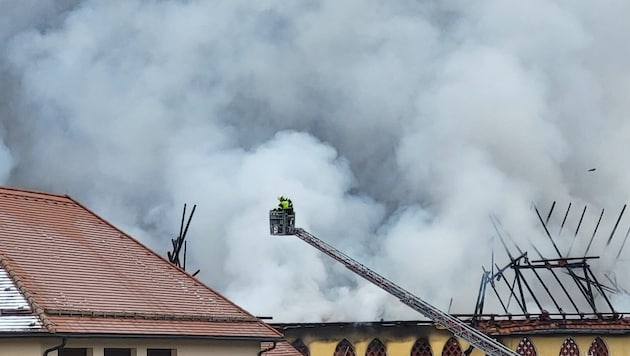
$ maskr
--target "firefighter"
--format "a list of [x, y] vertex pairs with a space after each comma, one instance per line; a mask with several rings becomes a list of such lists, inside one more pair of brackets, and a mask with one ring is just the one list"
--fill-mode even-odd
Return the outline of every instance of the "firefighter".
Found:
[[278, 209], [279, 210], [286, 210], [290, 212], [292, 212], [293, 209], [292, 202], [291, 200], [283, 196], [278, 197], [279, 202]]
[[279, 196], [278, 198], [278, 202], [279, 201], [277, 210], [284, 210], [288, 204], [286, 198], [283, 196]]

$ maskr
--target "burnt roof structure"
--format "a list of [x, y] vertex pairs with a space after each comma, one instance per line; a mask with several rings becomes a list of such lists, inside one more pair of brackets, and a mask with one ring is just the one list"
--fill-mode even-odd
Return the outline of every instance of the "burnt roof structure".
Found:
[[[540, 231], [549, 243], [555, 255], [545, 256], [535, 244], [530, 244], [531, 251], [518, 245], [496, 217], [490, 217], [496, 234], [509, 261], [501, 266], [493, 260], [490, 268], [484, 267], [474, 313], [463, 317], [470, 317], [473, 324], [491, 333], [531, 332], [533, 327], [543, 330], [567, 328], [590, 330], [603, 329], [627, 332], [630, 328], [630, 320], [614, 307], [611, 296], [627, 292], [617, 282], [613, 270], [593, 270], [592, 265], [601, 258], [594, 254], [594, 246], [598, 245], [608, 258], [613, 257], [614, 261], [607, 261], [609, 266], [617, 263], [626, 244], [630, 229], [629, 223], [623, 220], [626, 204], [622, 207], [619, 213], [608, 217], [609, 227], [603, 224], [605, 213], [603, 209], [590, 217], [595, 217], [593, 223], [586, 223], [587, 205], [575, 212], [570, 202], [564, 212], [555, 213], [556, 202], [553, 202], [545, 215], [533, 204], [532, 209], [541, 227]], [[492, 300], [503, 312], [488, 314], [484, 309], [488, 300]]]

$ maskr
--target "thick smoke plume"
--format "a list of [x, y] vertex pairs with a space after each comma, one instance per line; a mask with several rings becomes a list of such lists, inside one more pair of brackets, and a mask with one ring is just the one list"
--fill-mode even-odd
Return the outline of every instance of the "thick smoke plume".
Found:
[[8, 185], [70, 194], [164, 255], [178, 229], [183, 202], [199, 204], [189, 235], [189, 263], [202, 270], [199, 278], [257, 315], [273, 315], [278, 322], [420, 317], [297, 239], [268, 237], [267, 212], [280, 194], [291, 196], [296, 207], [298, 224], [443, 309], [453, 297], [452, 312], [471, 312], [483, 264], [488, 264], [494, 246], [488, 214], [495, 214], [522, 245], [539, 238], [541, 249], [549, 251], [529, 204], [535, 201], [547, 206], [551, 200], [616, 209], [630, 199], [630, 167], [626, 163], [630, 142], [630, 73], [628, 2], [468, 1], [355, 0], [261, 1], [162, 1], [154, 0], [18, 1], [0, 0], [0, 182]]

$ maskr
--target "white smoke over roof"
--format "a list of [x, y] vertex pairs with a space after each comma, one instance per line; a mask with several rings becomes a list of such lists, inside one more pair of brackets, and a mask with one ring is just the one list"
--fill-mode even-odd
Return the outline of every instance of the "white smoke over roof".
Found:
[[296, 239], [268, 238], [267, 212], [280, 194], [289, 195], [296, 205], [298, 224], [444, 309], [452, 296], [454, 312], [471, 312], [483, 264], [489, 263], [493, 232], [487, 216], [494, 212], [522, 244], [540, 231], [530, 207], [531, 202], [569, 201], [616, 208], [629, 200], [630, 166], [625, 165], [630, 143], [630, 87], [627, 2], [614, 3], [415, 1], [263, 1], [0, 1], [0, 134], [0, 180], [5, 184], [70, 194], [164, 253], [177, 230], [183, 202], [199, 204], [189, 235], [191, 263], [202, 270], [200, 278], [257, 315], [273, 315], [279, 321], [415, 318], [419, 316]]

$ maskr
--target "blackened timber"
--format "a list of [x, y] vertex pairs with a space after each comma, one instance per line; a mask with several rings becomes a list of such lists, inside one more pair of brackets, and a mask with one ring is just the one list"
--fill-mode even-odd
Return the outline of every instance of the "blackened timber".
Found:
[[585, 256], [587, 255], [593, 241], [596, 234], [601, 221], [604, 213], [604, 209], [602, 209], [602, 210], [597, 223], [595, 227], [592, 235], [590, 240], [584, 253], [584, 257]]
[[[524, 314], [527, 314], [527, 312], [523, 305], [520, 303], [519, 299], [514, 290], [514, 289], [513, 285], [510, 285], [505, 275], [501, 272], [499, 274], [501, 278], [504, 282], [510, 291], [510, 297], [508, 300], [507, 306], [509, 309], [509, 303], [511, 299], [511, 297], [514, 297], [514, 300], [518, 303], [519, 307]], [[497, 270], [500, 267], [496, 266]], [[516, 280], [512, 281], [516, 283]]]
[[[532, 271], [547, 293], [559, 312], [560, 312], [564, 311], [562, 309], [555, 299], [553, 295], [536, 270], [537, 269], [532, 269]], [[519, 252], [520, 253], [524, 256], [524, 260], [527, 265], [531, 265], [531, 264], [528, 257], [527, 259], [527, 255], [526, 251], [525, 254], [522, 249], [513, 241], [515, 246]], [[510, 237], [509, 235], [508, 233], [508, 237]], [[531, 291], [529, 292], [533, 294]]]
[[596, 288], [597, 288], [609, 307], [612, 312], [616, 314], [616, 312], [612, 304], [608, 298], [602, 287], [604, 287], [602, 285], [597, 279], [595, 275], [589, 266], [588, 271], [590, 274], [590, 276], [595, 283]]
[[[564, 285], [561, 281], [560, 279], [553, 269], [550, 269], [550, 271], [556, 281], [560, 286], [563, 291], [573, 307], [575, 309], [576, 313], [580, 313], [580, 311], [577, 305]], [[540, 251], [533, 245], [532, 246], [533, 248], [541, 259], [543, 258], [543, 257]]]
[[[573, 272], [572, 268], [568, 268], [565, 266], [561, 267], [565, 267], [569, 274], [570, 275], [580, 291], [581, 291], [584, 297], [589, 301], [588, 292], [582, 284], [580, 280], [576, 278], [576, 274]], [[546, 225], [542, 219], [540, 213], [534, 204], [534, 208], [538, 217], [540, 221], [543, 226], [545, 232], [552, 243], [559, 257], [562, 259], [563, 257], [554, 241], [550, 234]], [[597, 311], [594, 305], [591, 305], [596, 313]], [[602, 213], [603, 216], [603, 210]], [[601, 221], [601, 215], [600, 218]]]
[[499, 301], [505, 313], [508, 314], [509, 312], [506, 306], [503, 301], [500, 297], [495, 285], [493, 284], [495, 283], [491, 283], [491, 286], [497, 297], [498, 300], [499, 298]]
[[584, 217], [586, 212], [587, 206], [585, 205], [582, 212], [581, 216], [575, 231], [574, 235], [577, 236], [578, 233]]
[[[558, 316], [565, 320], [574, 320], [574, 316], [583, 319], [584, 317], [595, 316], [601, 317], [602, 320], [618, 320], [620, 315], [617, 313], [592, 313], [548, 313], [549, 317], [554, 317]], [[512, 320], [518, 318], [526, 317], [531, 317], [531, 314], [510, 314], [506, 315], [490, 314], [483, 314], [482, 317], [485, 317], [491, 320]], [[462, 314], [458, 313], [452, 315], [464, 318], [469, 318], [473, 316], [470, 314]]]
[[482, 266], [483, 272], [479, 288], [479, 290], [476, 302], [475, 311], [475, 315], [478, 314], [482, 314], [483, 312], [483, 308], [485, 300], [485, 294], [486, 288], [488, 281], [488, 275], [491, 273], [487, 271]]
[[187, 247], [187, 241], [184, 241], [184, 250], [183, 261], [183, 265], [182, 267], [185, 271], [186, 269], [186, 263]]
[[[509, 312], [501, 297], [496, 288], [494, 281], [494, 274], [493, 277], [489, 278], [486, 279], [486, 283], [489, 283], [491, 286], [504, 311], [507, 315]], [[484, 273], [489, 273], [489, 272], [485, 270], [486, 269], [482, 267], [484, 271]]]
[[619, 258], [622, 252], [623, 248], [624, 248], [629, 235], [630, 235], [630, 226], [629, 226], [626, 233], [622, 244], [616, 256], [616, 259], [620, 259]]
[[531, 261], [534, 263], [538, 263], [542, 262], [542, 263], [550, 261], [582, 261], [592, 259], [598, 259], [601, 257], [599, 256], [594, 256], [574, 257], [559, 258], [551, 259], [546, 259], [541, 257], [543, 256], [539, 254], [542, 259], [539, 260], [535, 260]]
[[[532, 268], [532, 271], [547, 293], [559, 312], [562, 312], [562, 309], [553, 296], [553, 295], [536, 270]], [[517, 250], [521, 253], [521, 257], [524, 257], [523, 260], [527, 265], [532, 265], [527, 257], [527, 253], [522, 250], [516, 242], [512, 240]], [[512, 263], [511, 265], [515, 272], [522, 273], [517, 268], [517, 266], [521, 266], [518, 260]], [[530, 293], [535, 300], [536, 298], [534, 294], [527, 284], [527, 288], [529, 289]], [[541, 310], [540, 303], [536, 300], [536, 303]], [[523, 278], [524, 282], [527, 279]], [[507, 237], [510, 237], [509, 233]]]
[[553, 240], [552, 236], [551, 236], [545, 223], [542, 218], [538, 209], [534, 204], [533, 206], [534, 208], [538, 218], [542, 225], [547, 236], [552, 244], [558, 255], [561, 259], [563, 257], [557, 246]]
[[571, 244], [567, 253], [567, 255], [571, 255], [571, 251], [576, 239], [584, 217], [587, 208], [586, 204], [583, 209], [582, 213], [575, 231], [574, 234], [574, 238], [571, 243]]
[[[616, 289], [603, 284], [599, 286], [603, 289], [601, 290], [607, 291], [612, 293], [617, 292], [617, 289]], [[587, 277], [577, 276], [578, 279], [585, 281], [589, 283], [595, 283], [594, 281], [590, 281]]]
[[[532, 271], [537, 278], [539, 282], [543, 287], [559, 312], [563, 313], [563, 310], [557, 302], [553, 295], [538, 273], [536, 269], [532, 269]], [[531, 266], [531, 262], [527, 259], [525, 260], [528, 266]]]
[[490, 280], [498, 279], [504, 277], [504, 276], [503, 272], [509, 268], [513, 265], [514, 261], [518, 261], [521, 259], [525, 258], [527, 254], [523, 252], [523, 254], [515, 258], [512, 262], [508, 264], [504, 267], [503, 268], [499, 268], [499, 266], [495, 264], [495, 268], [497, 268], [497, 272], [491, 275]]
[[546, 225], [549, 221], [552, 215], [554, 208], [556, 204], [556, 201], [553, 201], [553, 202], [550, 209], [546, 219], [545, 222]]
[[[511, 296], [513, 296], [517, 302], [520, 308], [523, 313], [527, 313], [526, 305], [524, 303], [524, 298], [522, 295], [522, 289], [519, 282], [519, 289], [523, 303], [520, 302], [518, 297], [514, 290], [514, 287], [510, 285], [507, 281], [503, 272], [498, 266], [496, 266], [499, 271], [497, 273], [498, 276], [502, 277], [511, 293]], [[511, 261], [511, 264], [507, 266], [513, 266], [516, 260], [509, 250], [505, 241], [498, 228], [496, 218], [491, 220], [494, 228], [500, 241], [506, 252]], [[516, 275], [514, 281], [515, 284], [518, 279], [518, 275]], [[526, 255], [522, 255], [518, 259], [525, 256]], [[510, 299], [508, 299], [508, 308]]]
[[185, 228], [183, 233], [182, 238], [184, 238], [187, 234], [187, 232], [189, 228], [190, 224], [196, 209], [196, 205], [193, 205], [193, 208], [189, 217]]
[[569, 203], [566, 211], [559, 231], [558, 234], [560, 236], [562, 232], [569, 214], [572, 204], [570, 201]]
[[612, 279], [608, 273], [605, 273], [604, 275], [613, 286], [613, 288], [612, 286], [614, 292], [621, 293], [630, 294], [627, 290], [619, 286], [619, 284], [617, 281], [616, 275], [613, 274], [613, 278]]
[[183, 209], [180, 225], [180, 231], [178, 237], [179, 238], [181, 238], [182, 237], [184, 224], [186, 212], [187, 205], [185, 202]]
[[526, 314], [528, 313], [526, 300], [523, 292], [523, 288], [522, 283], [524, 282], [521, 274], [516, 272], [516, 269], [515, 271], [515, 280], [518, 285], [518, 290], [520, 298], [521, 304], [523, 307], [524, 311]]
[[568, 263], [564, 263], [561, 262], [557, 263], [534, 264], [533, 264], [526, 266], [521, 266], [521, 268], [542, 269], [562, 268], [573, 269], [579, 269], [583, 268], [583, 263], [578, 262]]
[[[183, 268], [185, 271], [187, 248], [187, 244], [185, 240], [186, 235], [196, 208], [196, 205], [194, 205], [185, 227], [184, 226], [185, 217], [186, 217], [187, 204], [184, 204], [180, 226], [180, 232], [177, 238], [171, 240], [172, 244], [173, 250], [167, 252], [167, 256], [170, 262], [180, 268]], [[181, 258], [180, 260], [180, 254], [182, 251], [182, 246], [184, 250], [183, 263]]]
[[498, 228], [497, 223], [496, 217], [491, 217], [491, 221], [499, 239], [506, 252], [508, 256], [513, 263], [514, 259], [506, 244], [504, 239]]
[[624, 205], [617, 220], [611, 233], [607, 241], [606, 245], [608, 246], [610, 243], [618, 226], [623, 215], [627, 205], [625, 203]]
[[[516, 265], [515, 268], [518, 272], [518, 275], [520, 275], [520, 278], [539, 309], [539, 310], [543, 311], [543, 308], [535, 294], [531, 288], [529, 284], [520, 271], [520, 265]], [[523, 300], [523, 304], [525, 304], [526, 303], [524, 297]], [[521, 297], [523, 294], [522, 289], [521, 290]], [[520, 285], [519, 286], [519, 288], [522, 288]]]
[[[580, 291], [589, 305], [597, 312], [594, 303], [592, 302], [593, 298], [592, 293], [589, 292], [589, 289], [582, 284], [584, 278], [574, 273], [572, 269], [584, 269], [587, 265], [585, 261], [575, 262], [566, 262], [566, 259], [555, 259], [551, 260], [540, 260], [530, 266], [524, 266], [521, 268], [543, 269], [547, 269], [551, 271], [559, 284], [566, 291], [564, 286], [554, 272], [553, 268], [563, 268], [567, 270], [567, 274], [572, 277]], [[566, 292], [568, 298], [572, 301], [571, 296]], [[581, 312], [576, 307], [576, 312]], [[597, 256], [592, 258], [598, 258]], [[571, 259], [575, 261], [575, 258]]]
[[588, 278], [588, 265], [585, 263], [583, 267], [583, 274], [585, 278], [584, 278], [582, 282], [580, 282], [581, 284], [585, 282], [586, 282], [585, 291], [588, 295], [588, 301], [591, 306], [592, 306], [593, 310], [597, 313], [597, 308], [595, 302], [595, 297], [594, 297], [592, 285], [593, 285], [592, 281]]

